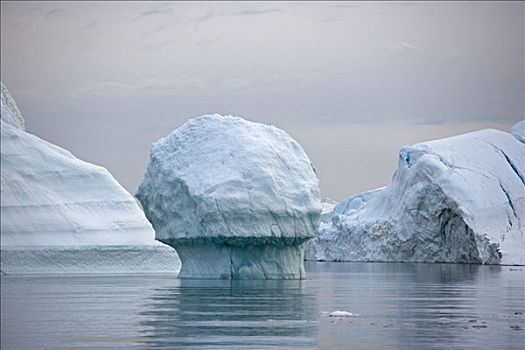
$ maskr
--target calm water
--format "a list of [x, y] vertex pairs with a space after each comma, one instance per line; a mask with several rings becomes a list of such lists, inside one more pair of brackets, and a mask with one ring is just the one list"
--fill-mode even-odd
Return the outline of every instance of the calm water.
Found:
[[[320, 348], [325, 349], [437, 349], [449, 348], [468, 349], [524, 349], [525, 339], [525, 267], [511, 267], [460, 265], [344, 263], [306, 263], [308, 279], [303, 281], [246, 281], [180, 280], [165, 276], [5, 277], [1, 277], [1, 349], [183, 349], [187, 348], [218, 349]], [[348, 310], [361, 316], [349, 319], [334, 319], [325, 312]]]

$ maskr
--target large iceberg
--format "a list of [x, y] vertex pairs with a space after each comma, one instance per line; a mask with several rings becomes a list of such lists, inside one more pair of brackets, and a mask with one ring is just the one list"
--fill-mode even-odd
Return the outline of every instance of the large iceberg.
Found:
[[123, 273], [177, 273], [180, 263], [177, 254], [172, 248], [154, 240], [154, 231], [133, 197], [122, 188], [106, 169], [77, 159], [69, 152], [24, 131], [24, 121], [14, 101], [2, 83], [1, 99], [1, 271], [6, 274], [17, 273], [93, 273], [100, 272]]
[[[331, 215], [331, 219], [321, 224], [319, 234], [310, 242], [305, 254], [307, 259], [316, 260], [346, 261], [417, 262], [471, 263], [525, 265], [525, 145], [509, 133], [490, 129], [401, 148], [398, 167], [389, 186], [351, 197], [338, 204]], [[518, 133], [519, 127], [514, 127], [514, 134]]]
[[176, 248], [182, 262], [182, 267], [179, 276], [185, 278], [269, 279], [299, 279], [304, 277], [303, 256], [304, 243], [313, 236], [318, 227], [321, 209], [318, 181], [311, 162], [299, 144], [283, 131], [275, 127], [247, 121], [234, 116], [208, 115], [190, 120], [168, 136], [155, 143], [152, 148], [148, 166], [137, 194], [148, 218], [155, 229], [157, 239]]

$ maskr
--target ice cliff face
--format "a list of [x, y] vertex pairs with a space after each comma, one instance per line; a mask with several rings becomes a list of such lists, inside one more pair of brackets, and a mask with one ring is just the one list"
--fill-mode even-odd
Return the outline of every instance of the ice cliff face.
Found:
[[322, 202], [321, 203], [322, 207], [321, 216], [321, 220], [322, 222], [326, 222], [331, 221], [332, 213], [335, 208], [337, 204], [337, 202], [329, 198], [323, 198]]
[[12, 98], [3, 82], [0, 82], [1, 90], [1, 118], [4, 122], [17, 128], [23, 130], [25, 130], [24, 120], [13, 98]]
[[190, 120], [167, 137], [160, 140], [153, 145], [148, 166], [137, 194], [148, 218], [154, 226], [157, 239], [176, 248], [182, 260], [181, 277], [228, 278], [302, 278], [304, 274], [303, 263], [303, 243], [314, 235], [318, 226], [321, 209], [317, 179], [309, 159], [299, 144], [283, 131], [274, 127], [248, 121], [232, 116], [209, 115]]
[[154, 231], [132, 196], [124, 190], [106, 169], [80, 160], [65, 150], [23, 131], [23, 120], [12, 98], [2, 83], [1, 111], [1, 241], [2, 273], [121, 272], [177, 272], [178, 257], [172, 248], [154, 241]]
[[332, 213], [331, 221], [321, 224], [320, 232], [310, 243], [305, 253], [307, 259], [345, 261], [422, 262], [474, 263], [493, 264], [525, 264], [525, 145], [508, 133], [495, 130], [484, 130], [454, 137], [404, 147], [400, 152], [398, 168], [390, 186], [348, 198], [337, 206]]

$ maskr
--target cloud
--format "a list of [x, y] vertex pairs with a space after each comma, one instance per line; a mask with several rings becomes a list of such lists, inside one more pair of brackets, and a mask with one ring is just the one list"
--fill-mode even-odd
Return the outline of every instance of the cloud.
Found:
[[79, 43], [78, 48], [82, 51], [87, 52], [93, 50], [95, 47], [95, 42], [94, 42], [90, 40], [81, 40]]
[[139, 80], [129, 82], [115, 81], [102, 81], [91, 83], [73, 90], [66, 95], [73, 97], [106, 96], [108, 95], [119, 96], [125, 95], [130, 96], [139, 93], [143, 93], [148, 91], [154, 93], [165, 91], [166, 92], [178, 91], [179, 94], [191, 89], [203, 89], [207, 86], [205, 82], [201, 77], [193, 75], [181, 75], [169, 80], [156, 78]]
[[217, 16], [215, 15], [214, 10], [213, 8], [209, 10], [204, 14], [204, 15], [197, 18], [196, 17], [196, 22], [199, 23], [207, 21]]
[[239, 11], [232, 14], [230, 15], [235, 16], [253, 16], [266, 14], [271, 13], [281, 13], [284, 11], [281, 9], [277, 8], [274, 8], [270, 9], [259, 9], [261, 10], [255, 9], [248, 9]]
[[149, 10], [144, 10], [138, 13], [139, 16], [150, 16], [162, 14], [166, 13], [166, 11], [165, 10], [155, 9], [147, 9]]
[[[140, 50], [151, 52], [152, 49], [160, 49], [168, 47], [174, 43], [174, 42], [175, 41], [170, 38], [165, 38], [160, 40], [156, 39], [152, 41], [145, 42], [140, 48], [142, 49]], [[149, 33], [145, 34], [141, 35], [145, 38], [153, 36]]]
[[217, 32], [212, 33], [205, 37], [197, 41], [196, 44], [199, 46], [204, 46], [208, 45], [213, 44], [220, 41], [224, 36], [224, 32], [220, 31], [215, 31]]
[[391, 45], [390, 47], [390, 51], [400, 54], [407, 54], [413, 52], [421, 51], [422, 49], [421, 47], [410, 43], [405, 42], [401, 42], [401, 43], [395, 45]]
[[307, 82], [306, 78], [301, 74], [268, 74], [255, 72], [250, 74], [241, 74], [218, 80], [211, 80], [197, 74], [179, 74], [164, 78], [142, 78], [126, 81], [110, 80], [94, 82], [75, 89], [66, 95], [73, 97], [110, 96], [134, 96], [138, 94], [160, 94], [169, 93], [184, 94], [209, 93], [209, 90], [230, 95], [250, 95], [262, 93], [286, 94], [296, 92], [304, 87]]
[[135, 21], [136, 20], [142, 19], [146, 17], [151, 17], [168, 14], [173, 13], [173, 8], [171, 3], [156, 3], [151, 6], [136, 13]]
[[201, 16], [196, 18], [195, 21], [198, 24], [212, 19], [218, 17], [223, 17], [246, 16], [255, 16], [262, 15], [270, 13], [279, 13], [284, 11], [278, 8], [264, 9], [247, 9], [235, 12], [230, 14], [222, 13], [218, 13], [212, 8], [205, 13], [205, 14]]
[[80, 27], [79, 30], [80, 31], [88, 31], [88, 30], [96, 28], [98, 26], [98, 22], [95, 20], [91, 20], [86, 24]]
[[115, 93], [116, 92], [127, 92], [137, 90], [138, 86], [134, 84], [125, 83], [112, 81], [101, 81], [103, 82], [98, 82], [79, 88], [75, 89], [68, 94], [71, 97], [82, 97], [90, 95], [103, 95], [109, 92]]
[[330, 7], [339, 8], [355, 8], [359, 7], [359, 4], [357, 3], [339, 2], [332, 2], [331, 4], [330, 2]]
[[60, 13], [62, 12], [62, 10], [58, 8], [53, 8], [49, 10], [44, 14], [44, 18], [47, 20], [48, 20], [56, 16]]

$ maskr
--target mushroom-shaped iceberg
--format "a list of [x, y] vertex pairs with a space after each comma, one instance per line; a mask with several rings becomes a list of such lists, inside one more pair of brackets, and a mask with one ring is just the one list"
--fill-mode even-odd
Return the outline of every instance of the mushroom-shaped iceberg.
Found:
[[179, 277], [184, 278], [268, 279], [299, 279], [304, 277], [303, 255], [305, 242], [313, 237], [318, 227], [321, 209], [318, 180], [310, 161], [301, 146], [286, 133], [276, 127], [252, 122], [233, 116], [207, 115], [190, 120], [166, 137], [153, 144], [145, 176], [136, 194], [156, 232], [156, 239], [176, 248], [183, 265]]

